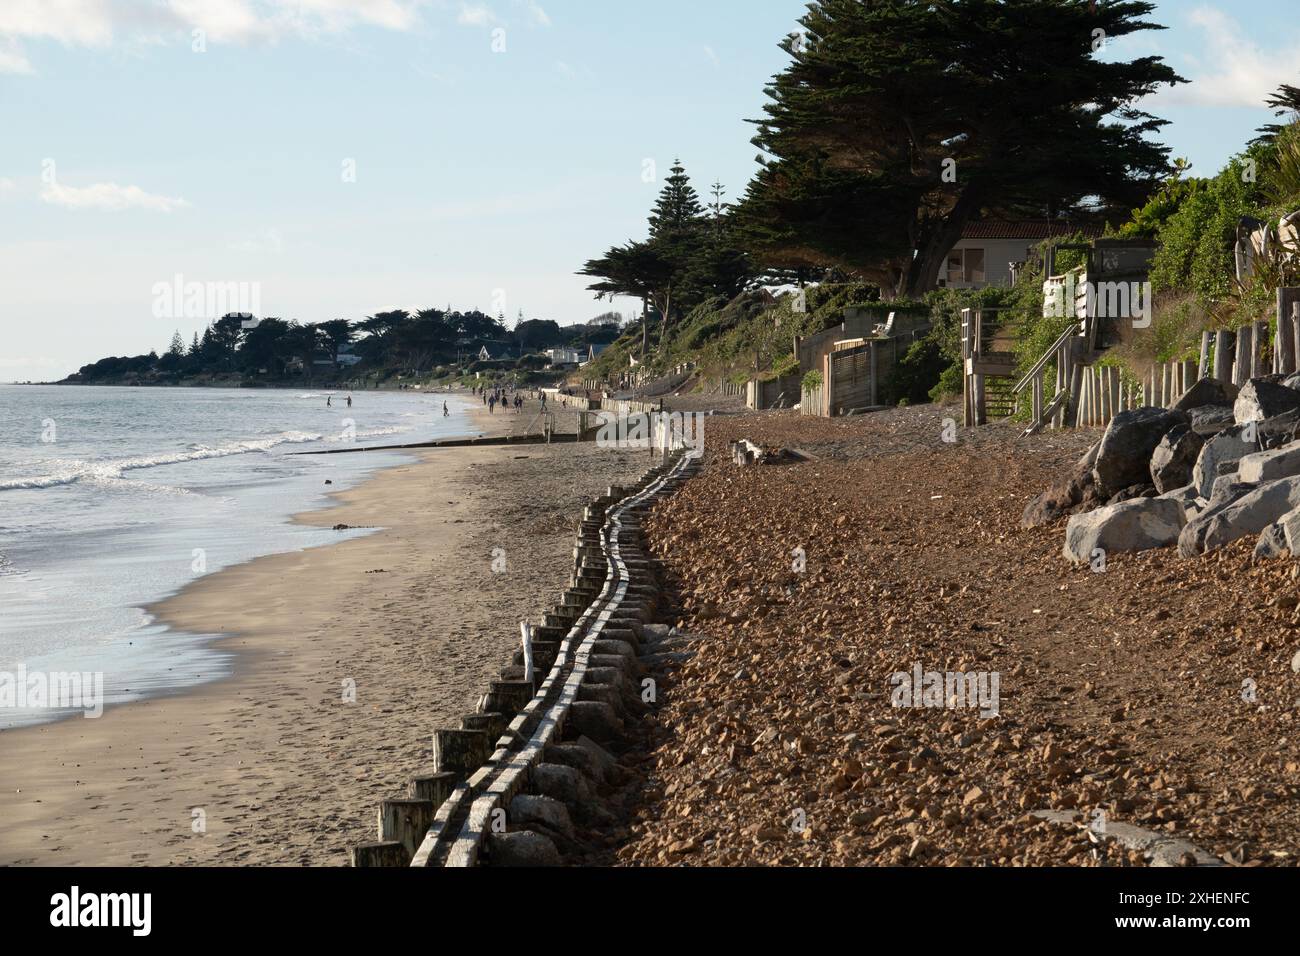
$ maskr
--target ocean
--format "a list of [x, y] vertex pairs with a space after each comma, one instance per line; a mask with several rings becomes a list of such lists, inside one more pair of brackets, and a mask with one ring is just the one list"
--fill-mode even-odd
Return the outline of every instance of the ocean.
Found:
[[[354, 486], [375, 470], [410, 460], [400, 452], [298, 457], [294, 451], [399, 444], [474, 434], [463, 399], [443, 393], [368, 391], [353, 393], [354, 407], [346, 407], [346, 393], [319, 390], [186, 389], [0, 385], [0, 730], [82, 713], [13, 695], [14, 674], [102, 673], [104, 701], [109, 705], [173, 691], [229, 674], [229, 655], [211, 646], [211, 635], [176, 633], [155, 622], [142, 608], [178, 591], [198, 577], [259, 556], [319, 546], [371, 531], [333, 531], [292, 524], [290, 515], [325, 506], [327, 494]], [[4, 674], [11, 676], [6, 700]]]

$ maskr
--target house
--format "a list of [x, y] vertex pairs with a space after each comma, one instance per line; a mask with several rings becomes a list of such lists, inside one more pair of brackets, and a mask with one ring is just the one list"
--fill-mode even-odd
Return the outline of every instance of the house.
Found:
[[479, 361], [492, 361], [492, 357], [486, 345], [483, 345], [480, 349], [477, 357]]
[[1028, 260], [1036, 246], [1047, 239], [1068, 237], [1077, 233], [1089, 239], [1102, 237], [1103, 227], [1050, 220], [1023, 220], [1019, 221], [989, 221], [967, 222], [961, 237], [949, 253], [935, 285], [939, 288], [978, 289], [990, 286], [1009, 286], [1014, 282], [1013, 269]]
[[588, 364], [595, 359], [608, 348], [608, 344], [590, 344], [587, 357], [583, 364]]
[[551, 366], [574, 365], [579, 365], [582, 360], [582, 354], [576, 348], [553, 348], [547, 350], [546, 354], [549, 356]]

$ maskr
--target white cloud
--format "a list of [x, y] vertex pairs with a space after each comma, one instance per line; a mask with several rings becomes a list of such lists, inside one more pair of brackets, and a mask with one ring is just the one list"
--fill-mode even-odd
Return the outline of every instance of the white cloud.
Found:
[[557, 61], [556, 64], [557, 71], [562, 75], [569, 79], [574, 79], [578, 76], [576, 72], [570, 65], [563, 61]]
[[0, 0], [0, 73], [27, 73], [34, 72], [23, 42], [52, 40], [74, 47], [105, 47], [122, 38], [127, 45], [158, 41], [162, 37], [181, 33], [188, 44], [192, 30], [203, 30], [210, 42], [276, 41], [289, 35], [306, 37], [343, 33], [359, 25], [406, 32], [419, 23], [419, 10], [429, 0], [160, 0], [146, 5], [137, 0]]
[[703, 48], [704, 53], [711, 62], [715, 69], [720, 69], [720, 61], [716, 53], [711, 46], [705, 45]]
[[16, 185], [13, 180], [5, 177], [0, 177], [0, 200], [5, 198], [16, 190]]
[[122, 186], [115, 183], [101, 183], [83, 187], [73, 187], [52, 183], [46, 185], [41, 194], [42, 201], [74, 210], [93, 209], [108, 211], [120, 211], [131, 208], [140, 208], [169, 213], [177, 209], [188, 207], [189, 203], [184, 199], [167, 197], [148, 193], [136, 186]]
[[15, 40], [0, 37], [0, 74], [30, 74], [34, 71], [20, 44]]
[[485, 5], [461, 3], [457, 21], [461, 26], [484, 27], [496, 24], [501, 22], [494, 12]]
[[524, 0], [524, 4], [530, 16], [536, 24], [547, 27], [551, 26], [551, 21], [545, 10], [534, 0]]
[[1189, 22], [1204, 34], [1202, 55], [1189, 57], [1186, 65], [1175, 63], [1175, 68], [1190, 80], [1189, 84], [1166, 89], [1155, 95], [1165, 103], [1211, 106], [1264, 108], [1266, 99], [1283, 83], [1294, 83], [1296, 76], [1295, 64], [1300, 57], [1300, 39], [1292, 39], [1267, 49], [1245, 34], [1239, 22], [1216, 7], [1205, 5], [1195, 8], [1188, 16]]

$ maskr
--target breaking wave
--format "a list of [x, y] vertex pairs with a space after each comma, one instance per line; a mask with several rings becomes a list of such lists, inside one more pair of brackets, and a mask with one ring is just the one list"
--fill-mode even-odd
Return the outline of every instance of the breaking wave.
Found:
[[56, 470], [44, 475], [0, 481], [0, 490], [39, 489], [85, 482], [111, 487], [129, 484], [138, 489], [183, 494], [187, 492], [182, 488], [126, 480], [125, 472], [193, 461], [269, 451], [281, 445], [320, 442], [331, 443], [379, 437], [400, 433], [408, 429], [390, 427], [356, 432], [355, 439], [348, 439], [340, 434], [329, 435], [292, 431], [270, 438], [240, 441], [216, 446], [192, 445], [188, 451], [99, 462], [72, 459], [60, 463]]

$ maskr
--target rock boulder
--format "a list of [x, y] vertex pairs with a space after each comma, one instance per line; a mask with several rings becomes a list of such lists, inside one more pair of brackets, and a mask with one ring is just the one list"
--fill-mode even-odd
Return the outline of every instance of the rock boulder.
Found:
[[1193, 469], [1205, 442], [1204, 438], [1197, 434], [1188, 423], [1175, 426], [1165, 434], [1153, 453], [1150, 463], [1150, 473], [1153, 484], [1160, 494], [1186, 486], [1191, 482]]
[[1138, 551], [1167, 546], [1176, 543], [1186, 522], [1184, 507], [1181, 501], [1170, 498], [1140, 498], [1073, 516], [1068, 524], [1064, 549], [1065, 556], [1076, 563], [1088, 563], [1097, 548], [1108, 553]]
[[1100, 497], [1107, 498], [1128, 487], [1149, 482], [1152, 455], [1166, 433], [1178, 424], [1188, 424], [1190, 420], [1186, 412], [1150, 407], [1144, 407], [1116, 414], [1104, 435], [1098, 449], [1094, 470], [1094, 478]]
[[1300, 409], [1300, 392], [1271, 379], [1251, 379], [1241, 390], [1234, 404], [1234, 415], [1238, 424], [1252, 421], [1260, 422], [1288, 412]]

